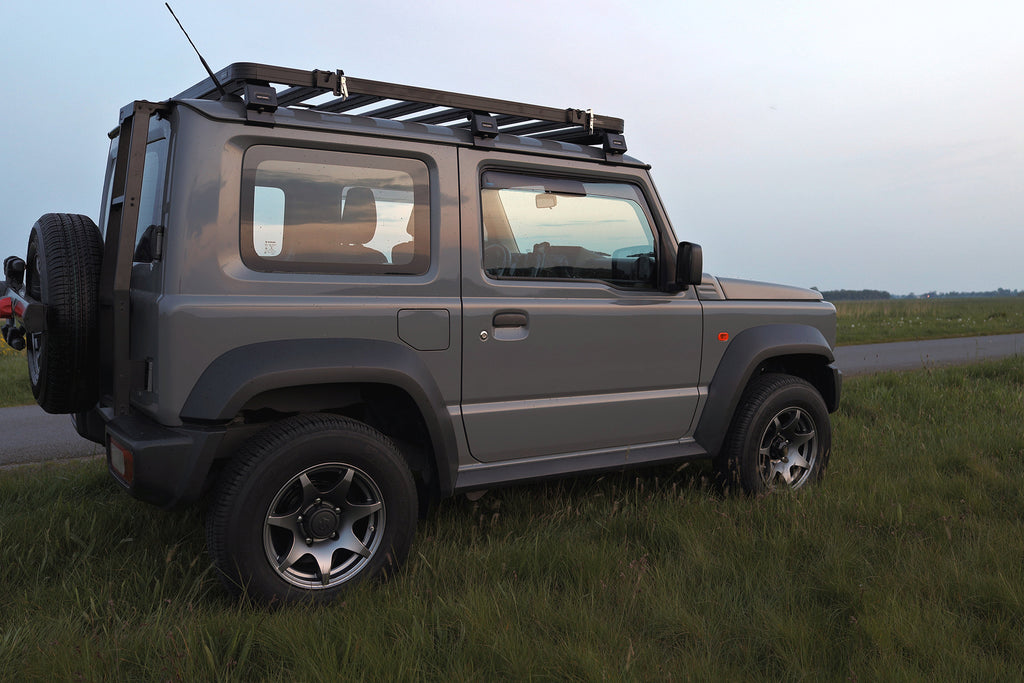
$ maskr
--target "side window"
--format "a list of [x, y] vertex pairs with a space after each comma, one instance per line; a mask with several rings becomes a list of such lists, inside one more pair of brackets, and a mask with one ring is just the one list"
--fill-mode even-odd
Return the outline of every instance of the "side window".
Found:
[[621, 183], [585, 182], [555, 178], [543, 178], [488, 171], [483, 177], [481, 193], [484, 237], [483, 263], [486, 274], [493, 278], [575, 279], [601, 280], [619, 287], [649, 288], [656, 285], [656, 241], [638, 187]]
[[163, 226], [164, 195], [168, 161], [168, 138], [170, 130], [169, 123], [164, 119], [153, 117], [149, 120], [148, 140], [146, 148], [134, 254], [133, 261], [138, 262], [153, 262], [155, 255], [156, 230]]
[[152, 262], [154, 258], [151, 243], [154, 239], [154, 231], [163, 224], [164, 198], [164, 177], [167, 171], [167, 137], [162, 137], [145, 145], [145, 165], [142, 171], [142, 196], [138, 205], [138, 227], [135, 233], [135, 261]]
[[246, 266], [259, 271], [310, 272], [357, 274], [421, 274], [429, 266], [429, 234], [428, 173], [425, 163], [411, 159], [307, 149], [255, 146], [246, 151], [243, 163], [241, 222], [241, 253]]

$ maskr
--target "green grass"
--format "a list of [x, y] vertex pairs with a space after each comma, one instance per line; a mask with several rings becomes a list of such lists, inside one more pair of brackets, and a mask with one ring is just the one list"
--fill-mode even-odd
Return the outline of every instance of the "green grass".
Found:
[[1016, 333], [1024, 332], [1024, 296], [1015, 297], [980, 299], [931, 299], [864, 301], [836, 301], [839, 344], [859, 344]]
[[499, 490], [474, 503], [452, 498], [421, 524], [404, 571], [385, 584], [358, 587], [336, 606], [262, 611], [226, 598], [208, 569], [199, 510], [164, 512], [129, 499], [107, 477], [100, 462], [38, 466], [0, 472], [0, 669], [26, 679], [143, 680], [436, 680], [601, 679], [1008, 680], [1020, 677], [1024, 656], [1024, 357], [968, 367], [856, 378], [847, 382], [842, 410], [836, 415], [831, 468], [822, 486], [798, 494], [752, 498], [720, 494], [705, 483], [706, 468], [689, 465]]
[[31, 404], [34, 400], [29, 382], [27, 365], [24, 352], [16, 352], [0, 339], [0, 408]]

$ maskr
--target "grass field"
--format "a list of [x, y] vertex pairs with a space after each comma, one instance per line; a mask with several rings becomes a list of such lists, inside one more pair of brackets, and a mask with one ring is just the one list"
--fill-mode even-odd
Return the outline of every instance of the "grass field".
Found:
[[27, 365], [24, 352], [16, 352], [0, 339], [0, 408], [34, 403], [34, 400], [29, 383]]
[[1006, 334], [1024, 332], [1024, 296], [984, 299], [932, 299], [836, 302], [839, 344], [860, 344], [983, 335]]
[[722, 494], [708, 485], [702, 466], [673, 467], [496, 491], [476, 503], [452, 498], [421, 524], [405, 569], [387, 584], [359, 587], [335, 607], [262, 611], [227, 599], [208, 570], [199, 511], [159, 511], [121, 495], [97, 462], [30, 467], [0, 472], [0, 671], [20, 679], [99, 680], [377, 680], [602, 679], [1007, 680], [1020, 678], [1024, 652], [1024, 357], [968, 367], [856, 378], [847, 382], [842, 410], [836, 415], [832, 465], [823, 485], [800, 494], [753, 498]]

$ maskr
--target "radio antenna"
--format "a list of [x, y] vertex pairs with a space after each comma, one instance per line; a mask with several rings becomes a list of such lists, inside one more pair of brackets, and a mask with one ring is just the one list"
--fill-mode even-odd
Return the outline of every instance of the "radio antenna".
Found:
[[165, 2], [165, 5], [195, 51], [207, 73], [220, 94], [221, 99], [226, 99], [228, 96], [225, 90], [221, 84], [217, 79], [213, 71], [203, 57], [178, 18], [177, 18], [168, 2]]

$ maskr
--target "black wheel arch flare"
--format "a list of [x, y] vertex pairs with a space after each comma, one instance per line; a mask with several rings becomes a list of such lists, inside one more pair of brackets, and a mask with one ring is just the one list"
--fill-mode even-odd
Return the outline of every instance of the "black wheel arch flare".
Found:
[[841, 373], [833, 364], [835, 359], [831, 347], [819, 329], [808, 325], [792, 324], [770, 324], [749, 328], [736, 335], [725, 352], [709, 385], [707, 400], [693, 438], [713, 457], [719, 452], [737, 407], [746, 387], [756, 373], [764, 371], [783, 372], [804, 378], [819, 391], [829, 411], [833, 412], [838, 406], [841, 389]]
[[180, 414], [183, 421], [224, 422], [233, 419], [250, 399], [262, 393], [284, 388], [331, 384], [375, 384], [395, 386], [407, 393], [420, 411], [430, 436], [441, 496], [449, 495], [453, 489], [458, 460], [455, 434], [441, 393], [430, 371], [413, 350], [395, 343], [375, 340], [343, 339], [291, 339], [255, 343], [233, 349], [216, 358], [204, 371], [190, 393]]

